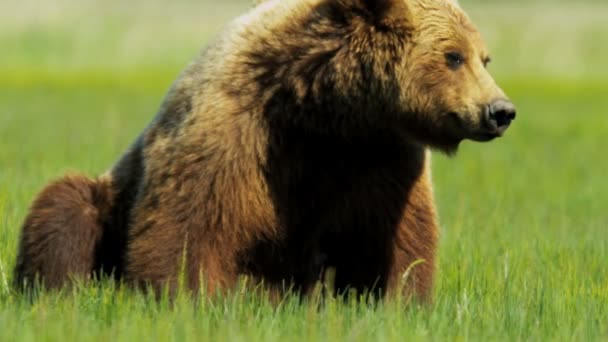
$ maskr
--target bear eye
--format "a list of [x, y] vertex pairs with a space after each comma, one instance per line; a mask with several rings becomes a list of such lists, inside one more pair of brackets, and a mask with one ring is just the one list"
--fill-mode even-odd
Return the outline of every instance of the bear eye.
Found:
[[465, 60], [464, 56], [461, 53], [457, 52], [449, 52], [445, 54], [445, 57], [448, 65], [452, 70], [456, 70], [464, 64]]

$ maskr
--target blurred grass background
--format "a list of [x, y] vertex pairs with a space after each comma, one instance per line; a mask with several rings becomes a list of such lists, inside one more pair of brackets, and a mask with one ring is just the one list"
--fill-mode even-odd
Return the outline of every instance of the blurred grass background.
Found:
[[227, 302], [222, 306], [193, 309], [184, 303], [172, 309], [104, 287], [79, 289], [65, 299], [49, 294], [32, 305], [11, 293], [6, 285], [10, 281], [20, 224], [32, 199], [45, 183], [69, 170], [80, 170], [94, 176], [109, 168], [153, 116], [175, 77], [221, 27], [250, 6], [249, 1], [176, 0], [172, 1], [4, 0], [0, 4], [0, 338], [30, 340], [174, 339], [287, 340], [343, 339], [354, 340], [401, 340], [405, 337], [440, 339], [501, 339], [608, 340], [608, 159], [605, 152], [608, 123], [608, 6], [605, 1], [460, 1], [484, 35], [494, 57], [490, 70], [518, 106], [519, 116], [505, 138], [488, 144], [465, 143], [454, 159], [435, 154], [434, 177], [442, 230], [436, 304], [430, 309], [379, 308], [329, 306], [319, 313], [291, 303], [276, 311], [255, 299]]
[[[243, 12], [249, 6], [250, 0], [223, 1], [221, 5], [208, 1], [178, 0], [168, 3], [137, 0], [126, 3], [115, 0], [101, 2], [90, 0], [77, 1], [73, 0], [29, 1], [5, 0], [0, 5], [1, 20], [0, 30], [3, 53], [0, 59], [2, 72], [70, 72], [95, 69], [121, 71], [146, 68], [160, 69], [171, 74], [175, 67], [181, 67], [202, 47], [202, 43], [224, 25], [226, 21]], [[608, 47], [599, 37], [605, 37], [605, 23], [608, 12], [608, 4], [603, 1], [479, 1], [465, 0], [461, 3], [483, 32], [499, 63], [495, 71], [500, 75], [527, 77], [533, 75], [549, 77], [583, 77], [604, 78], [608, 73], [605, 63]]]

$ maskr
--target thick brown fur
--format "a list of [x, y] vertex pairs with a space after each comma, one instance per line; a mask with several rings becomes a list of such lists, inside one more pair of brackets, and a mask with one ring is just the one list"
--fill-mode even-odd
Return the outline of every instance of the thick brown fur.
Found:
[[[455, 1], [442, 0], [265, 0], [245, 15], [235, 20], [174, 83], [157, 116], [102, 182], [73, 177], [50, 186], [39, 197], [26, 220], [16, 273], [19, 282], [38, 273], [47, 285], [63, 286], [71, 274], [87, 276], [92, 272], [111, 273], [130, 284], [175, 289], [181, 267], [185, 267], [187, 284], [192, 290], [223, 291], [233, 288], [242, 275], [275, 289], [289, 287], [306, 294], [325, 269], [334, 269], [336, 290], [372, 290], [379, 295], [396, 294], [431, 299], [438, 234], [430, 170], [429, 147], [453, 153], [462, 139], [478, 140], [477, 132], [483, 129], [482, 110], [490, 100], [505, 97], [483, 66], [487, 53], [479, 35]], [[467, 56], [466, 64], [456, 72], [446, 66], [445, 53], [456, 49]]]
[[20, 287], [31, 287], [38, 282], [47, 287], [56, 288], [65, 284], [71, 277], [89, 279], [95, 266], [95, 251], [103, 233], [104, 220], [109, 214], [112, 195], [108, 181], [103, 179], [95, 181], [79, 175], [69, 175], [48, 185], [36, 198], [25, 221], [21, 237], [14, 281]]

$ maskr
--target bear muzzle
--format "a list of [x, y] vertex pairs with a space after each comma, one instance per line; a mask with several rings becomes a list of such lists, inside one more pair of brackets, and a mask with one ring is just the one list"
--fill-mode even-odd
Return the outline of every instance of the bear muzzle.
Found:
[[498, 136], [502, 136], [509, 127], [511, 123], [516, 117], [516, 109], [513, 103], [507, 100], [501, 99], [496, 101], [495, 101], [489, 106], [487, 119], [492, 129], [494, 129], [498, 134]]
[[513, 103], [505, 99], [500, 99], [492, 102], [491, 104], [484, 106], [480, 113], [482, 117], [479, 131], [475, 132], [473, 140], [480, 141], [488, 141], [503, 136], [516, 116], [516, 109]]

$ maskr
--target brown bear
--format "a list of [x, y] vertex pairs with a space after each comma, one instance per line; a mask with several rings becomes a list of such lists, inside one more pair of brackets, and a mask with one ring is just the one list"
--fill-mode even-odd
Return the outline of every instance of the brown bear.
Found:
[[182, 269], [192, 290], [222, 291], [234, 287], [241, 275], [279, 291], [287, 287], [305, 295], [326, 268], [333, 269], [335, 290], [370, 291], [378, 295], [401, 294], [426, 299], [431, 298], [438, 234], [430, 172], [429, 150], [434, 149], [453, 155], [462, 140], [488, 141], [501, 136], [515, 117], [515, 108], [485, 69], [490, 57], [477, 29], [454, 0], [265, 0], [231, 23], [180, 76], [168, 93], [156, 117], [110, 171], [94, 181], [75, 174], [52, 183], [36, 198], [23, 226], [14, 279], [19, 287], [38, 282], [49, 288], [64, 286], [72, 279], [108, 274], [131, 285], [175, 289]]

